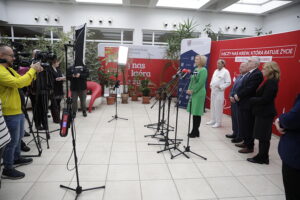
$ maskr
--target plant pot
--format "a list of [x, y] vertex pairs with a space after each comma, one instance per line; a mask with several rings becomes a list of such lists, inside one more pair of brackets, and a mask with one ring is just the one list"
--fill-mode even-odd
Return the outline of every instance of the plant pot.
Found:
[[108, 96], [107, 98], [106, 96], [107, 104], [108, 105], [113, 105], [115, 102], [115, 97]]
[[122, 93], [121, 96], [122, 101], [120, 101], [124, 104], [128, 104], [128, 102], [129, 94], [126, 94]]
[[142, 104], [150, 104], [150, 101], [151, 97], [149, 96], [143, 96], [142, 99]]
[[117, 96], [117, 94], [112, 93], [108, 96], [116, 98]]
[[131, 99], [133, 101], [138, 101], [138, 95], [136, 94], [132, 94]]

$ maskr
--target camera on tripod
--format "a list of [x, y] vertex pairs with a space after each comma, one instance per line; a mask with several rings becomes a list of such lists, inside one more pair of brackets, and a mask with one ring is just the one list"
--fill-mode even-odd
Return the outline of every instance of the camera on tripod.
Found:
[[28, 58], [30, 55], [30, 53], [24, 52], [23, 53], [24, 47], [21, 43], [13, 42], [12, 45], [15, 59], [13, 64], [13, 68], [17, 71], [20, 66], [25, 67], [29, 67], [31, 65], [32, 61], [30, 58]]
[[35, 57], [34, 58], [33, 63], [40, 62], [40, 65], [45, 69], [49, 68], [51, 65], [50, 63], [58, 57], [52, 52], [50, 48], [52, 47], [48, 46], [47, 45], [48, 50], [46, 51], [38, 51], [35, 53]]

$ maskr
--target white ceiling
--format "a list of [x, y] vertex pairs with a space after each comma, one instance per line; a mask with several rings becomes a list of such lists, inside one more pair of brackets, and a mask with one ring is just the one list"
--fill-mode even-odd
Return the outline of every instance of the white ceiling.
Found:
[[[240, 0], [211, 0], [199, 9], [200, 11], [221, 12], [225, 8], [239, 1]], [[156, 5], [158, 1], [159, 0], [123, 0], [123, 4], [121, 5], [114, 5], [117, 6], [121, 6], [138, 7], [157, 8]], [[74, 0], [24, 0], [22, 1], [35, 2], [42, 2], [61, 3], [79, 4], [83, 4], [84, 3], [79, 3]], [[300, 3], [300, 0], [289, 0], [293, 2], [278, 8], [274, 9], [268, 12], [259, 15], [264, 15], [270, 13], [275, 12], [281, 9], [292, 6], [296, 4]], [[6, 1], [20, 1], [18, 0], [3, 0]], [[175, 9], [173, 8], [167, 8], [170, 9]]]

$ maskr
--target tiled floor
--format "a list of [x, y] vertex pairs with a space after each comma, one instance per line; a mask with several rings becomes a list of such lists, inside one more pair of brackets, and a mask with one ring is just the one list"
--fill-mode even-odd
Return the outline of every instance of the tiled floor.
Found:
[[[207, 158], [206, 161], [192, 154], [190, 160], [181, 155], [173, 159], [170, 158], [170, 152], [155, 153], [159, 150], [164, 149], [162, 145], [149, 146], [148, 142], [157, 144], [158, 140], [143, 135], [153, 134], [154, 130], [144, 128], [145, 124], [157, 122], [157, 107], [150, 109], [151, 105], [143, 105], [139, 102], [131, 102], [126, 105], [118, 105], [119, 117], [127, 117], [128, 121], [119, 120], [108, 123], [115, 111], [115, 107], [103, 104], [83, 119], [80, 112], [75, 120], [77, 143], [77, 152], [79, 164], [80, 185], [84, 188], [106, 185], [105, 189], [82, 192], [79, 199], [98, 200], [191, 200], [205, 199], [240, 200], [285, 200], [281, 174], [281, 163], [277, 152], [278, 138], [273, 137], [270, 152], [270, 165], [258, 165], [247, 162], [246, 158], [256, 154], [241, 155], [225, 136], [231, 129], [231, 122], [229, 116], [224, 116], [223, 128], [214, 129], [204, 124], [209, 120], [209, 111], [203, 116], [200, 130], [201, 134], [200, 138], [190, 140], [191, 150]], [[75, 170], [68, 171], [74, 167], [74, 160], [72, 156], [68, 166], [66, 166], [72, 151], [71, 133], [64, 139], [57, 133], [51, 133], [50, 149], [46, 149], [46, 145], [43, 141], [43, 152], [41, 157], [34, 158], [33, 164], [18, 168], [26, 173], [26, 178], [17, 181], [3, 180], [0, 196], [0, 200], [67, 200], [75, 198], [75, 192], [59, 188], [59, 184], [76, 187], [76, 181]], [[186, 146], [186, 139], [189, 114], [181, 108], [179, 114], [178, 135]], [[176, 110], [172, 105], [170, 124], [174, 126]], [[50, 121], [51, 130], [59, 127]], [[178, 151], [171, 150], [172, 155], [177, 155]], [[31, 143], [32, 153], [34, 153], [35, 146]], [[170, 137], [174, 138], [174, 133], [170, 131]], [[178, 147], [183, 150], [182, 144]]]

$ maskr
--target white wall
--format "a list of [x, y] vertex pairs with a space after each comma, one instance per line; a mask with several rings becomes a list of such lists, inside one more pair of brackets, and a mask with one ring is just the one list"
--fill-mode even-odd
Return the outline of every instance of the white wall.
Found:
[[5, 2], [0, 0], [0, 21], [6, 21], [7, 20], [6, 13], [6, 8], [5, 10], [6, 6], [6, 3]]
[[[56, 25], [63, 26], [65, 30], [70, 30], [71, 26], [79, 25], [89, 21], [89, 19], [93, 19], [95, 23], [87, 25], [90, 27], [121, 28], [134, 30], [134, 44], [142, 44], [142, 29], [159, 30], [173, 30], [171, 24], [181, 22], [188, 18], [194, 18], [200, 25], [198, 28], [201, 32], [205, 25], [211, 23], [213, 26], [213, 30], [218, 31], [220, 27], [223, 31], [226, 25], [233, 26], [244, 27], [248, 28], [244, 32], [239, 29], [236, 32], [231, 29], [223, 32], [227, 34], [250, 35], [255, 35], [255, 27], [261, 27], [263, 24], [263, 17], [259, 16], [232, 14], [215, 13], [183, 10], [176, 10], [152, 8], [125, 7], [111, 6], [105, 6], [81, 4], [69, 4], [47, 3], [28, 2], [16, 1], [7, 1], [6, 5], [7, 17], [7, 22], [11, 24], [42, 25]], [[59, 16], [60, 19], [59, 24], [53, 21], [54, 16]], [[46, 23], [43, 19], [46, 15], [50, 17], [50, 22]], [[38, 16], [41, 18], [39, 22], [34, 21], [34, 16]], [[167, 28], [163, 28], [164, 21], [171, 25]], [[101, 25], [97, 22], [101, 17], [105, 22]], [[107, 22], [108, 18], [112, 18], [113, 22], [111, 26]]]
[[279, 11], [269, 15], [265, 17], [263, 22], [264, 28], [263, 28], [265, 32], [268, 32], [272, 30], [273, 33], [290, 32], [288, 31], [300, 30], [300, 18], [296, 18], [298, 16], [300, 17], [300, 5], [298, 2], [298, 4]]

